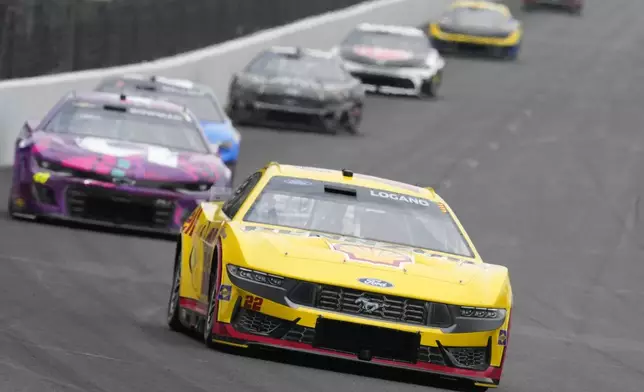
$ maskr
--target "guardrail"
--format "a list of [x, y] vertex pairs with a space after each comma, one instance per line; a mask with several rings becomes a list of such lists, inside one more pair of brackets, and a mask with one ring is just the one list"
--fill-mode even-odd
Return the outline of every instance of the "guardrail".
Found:
[[0, 82], [0, 165], [10, 165], [13, 160], [13, 144], [21, 126], [27, 120], [38, 120], [64, 94], [72, 90], [92, 90], [97, 82], [105, 76], [131, 72], [162, 74], [171, 77], [188, 78], [210, 85], [223, 102], [226, 96], [231, 75], [242, 68], [260, 50], [271, 45], [296, 45], [322, 49], [328, 49], [338, 42], [357, 24], [362, 22], [419, 25], [437, 16], [451, 0], [376, 0], [302, 20], [282, 27], [274, 28], [248, 36], [188, 53], [155, 61], [126, 66], [61, 74], [41, 77], [8, 80]]
[[0, 0], [0, 40], [2, 47], [0, 54], [0, 79], [20, 78], [141, 62], [178, 54], [219, 43], [265, 29], [290, 23], [302, 18], [358, 4], [365, 0], [324, 0], [312, 1], [290, 0], [67, 0]]

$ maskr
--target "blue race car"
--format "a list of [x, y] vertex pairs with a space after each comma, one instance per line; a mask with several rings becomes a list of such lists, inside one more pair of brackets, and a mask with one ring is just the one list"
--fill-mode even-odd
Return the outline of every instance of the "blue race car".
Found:
[[213, 92], [208, 86], [196, 83], [189, 80], [166, 78], [161, 76], [149, 76], [137, 74], [126, 75], [103, 78], [94, 91], [123, 93], [131, 95], [167, 100], [185, 106], [193, 112], [200, 121], [209, 142], [216, 147], [221, 158], [231, 171], [231, 174], [234, 178], [235, 168], [239, 157], [241, 136], [222, 108]]

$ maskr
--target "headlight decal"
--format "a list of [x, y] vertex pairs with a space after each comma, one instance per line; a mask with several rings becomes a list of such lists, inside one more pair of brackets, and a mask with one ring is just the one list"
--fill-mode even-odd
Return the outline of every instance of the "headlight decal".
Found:
[[284, 278], [276, 275], [269, 274], [262, 272], [240, 267], [230, 264], [227, 267], [229, 273], [234, 276], [238, 278], [246, 280], [251, 282], [264, 284], [269, 286], [281, 288], [284, 282]]
[[460, 316], [468, 318], [486, 318], [493, 319], [499, 317], [500, 309], [467, 307], [463, 306], [460, 309]]

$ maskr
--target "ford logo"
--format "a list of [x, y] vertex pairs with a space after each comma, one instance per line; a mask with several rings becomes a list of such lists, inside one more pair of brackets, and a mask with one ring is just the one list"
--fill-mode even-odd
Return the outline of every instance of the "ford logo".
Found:
[[382, 280], [371, 278], [361, 278], [357, 280], [359, 281], [359, 282], [367, 285], [382, 288], [390, 288], [394, 286], [394, 285], [388, 282]]

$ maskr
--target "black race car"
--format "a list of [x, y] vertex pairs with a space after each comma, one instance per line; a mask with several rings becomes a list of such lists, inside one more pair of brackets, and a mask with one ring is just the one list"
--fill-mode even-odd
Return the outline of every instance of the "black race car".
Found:
[[361, 121], [365, 94], [365, 90], [360, 81], [345, 70], [341, 60], [331, 53], [309, 49], [292, 47], [273, 47], [260, 53], [240, 72], [233, 77], [230, 85], [227, 112], [235, 124], [248, 124], [321, 128], [327, 132], [334, 134], [343, 131], [358, 133]]

